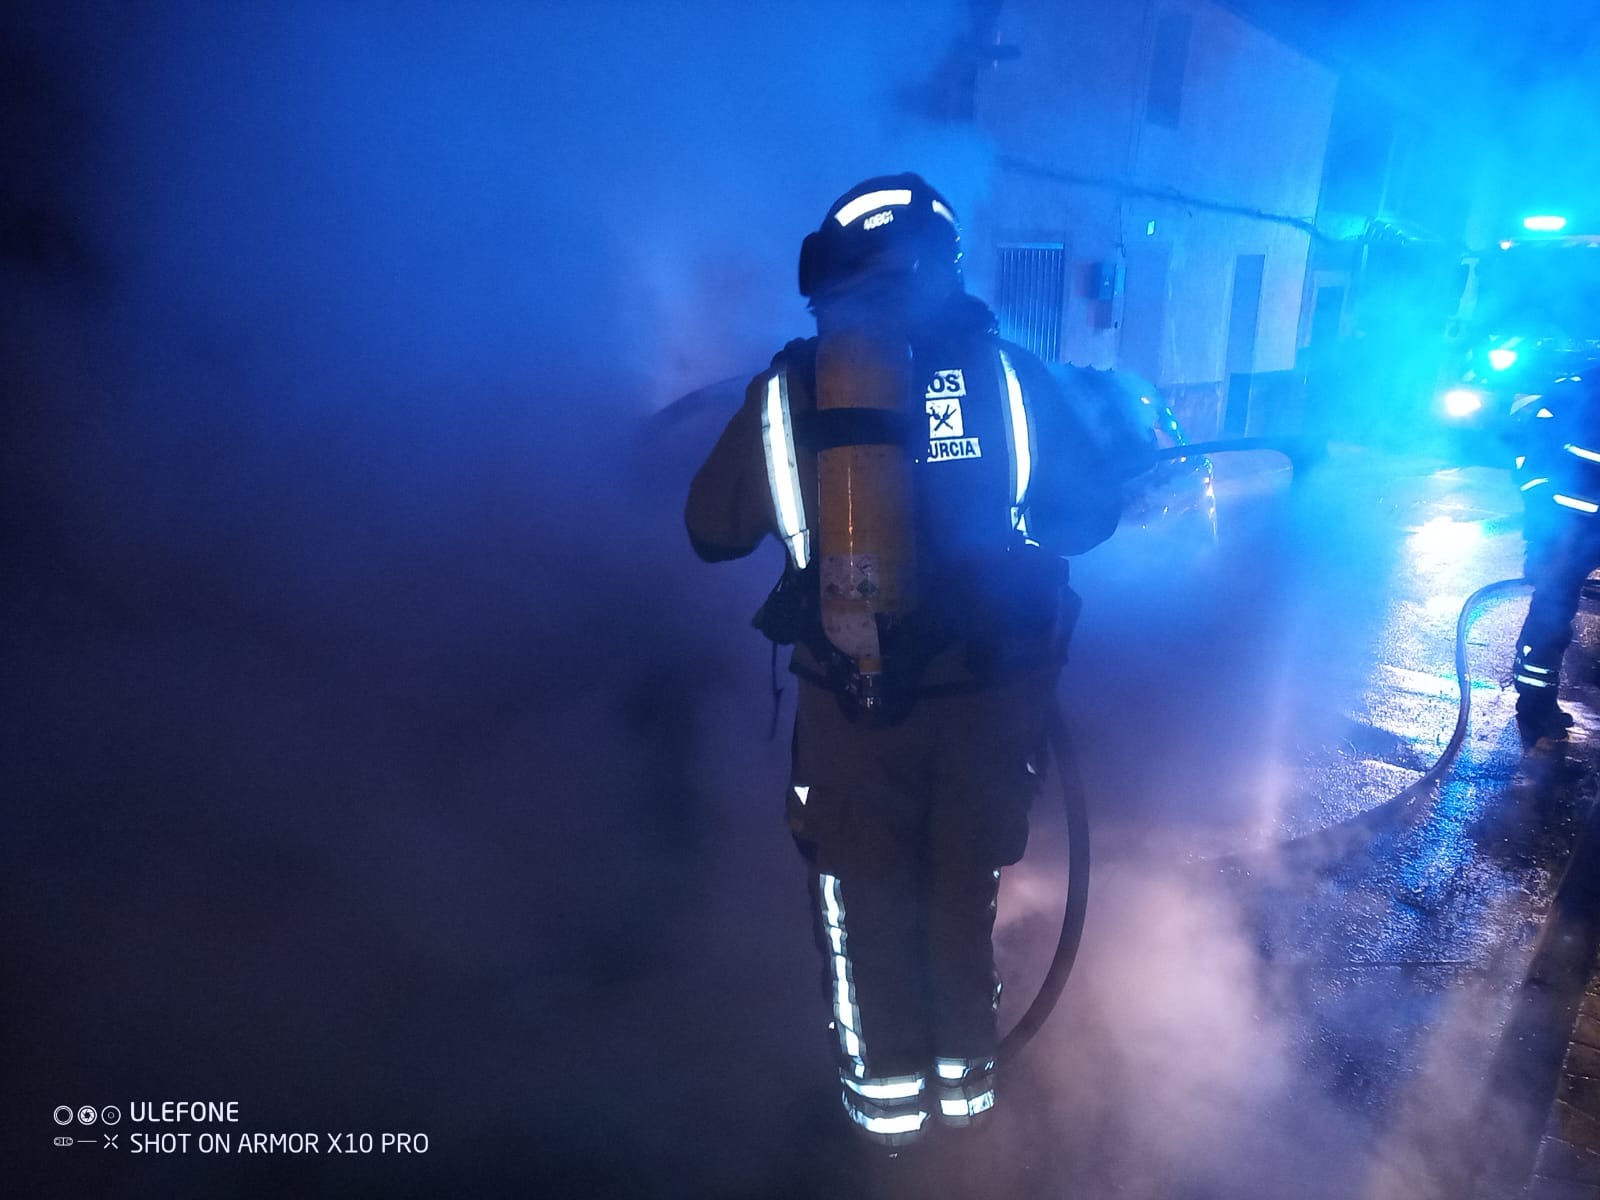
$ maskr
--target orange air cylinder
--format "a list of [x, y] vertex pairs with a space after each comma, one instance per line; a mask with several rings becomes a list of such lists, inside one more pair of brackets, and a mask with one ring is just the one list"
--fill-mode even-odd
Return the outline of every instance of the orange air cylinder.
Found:
[[818, 452], [820, 605], [823, 630], [836, 649], [853, 659], [865, 695], [872, 696], [881, 682], [885, 655], [881, 635], [917, 606], [911, 465], [904, 439], [874, 441], [872, 431], [900, 428], [912, 389], [911, 350], [906, 343], [861, 329], [845, 329], [824, 334], [818, 342], [816, 366], [817, 408], [821, 414], [840, 409], [877, 410], [853, 421], [840, 420], [837, 427], [863, 429], [861, 444], [836, 445]]

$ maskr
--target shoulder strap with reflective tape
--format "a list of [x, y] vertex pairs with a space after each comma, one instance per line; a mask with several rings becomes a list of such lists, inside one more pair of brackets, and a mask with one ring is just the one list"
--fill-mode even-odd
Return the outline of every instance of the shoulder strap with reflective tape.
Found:
[[798, 570], [803, 570], [810, 560], [810, 535], [798, 468], [790, 404], [788, 368], [786, 363], [779, 363], [763, 377], [762, 442], [769, 484], [780, 537], [785, 545], [792, 564]]
[[1031, 544], [1036, 544], [1028, 532], [1025, 501], [1032, 474], [1036, 439], [1026, 398], [1020, 380], [1009, 355], [1003, 348], [998, 348], [997, 353], [1003, 402], [1002, 407], [1007, 434], [1012, 502], [1011, 514], [1013, 527]]

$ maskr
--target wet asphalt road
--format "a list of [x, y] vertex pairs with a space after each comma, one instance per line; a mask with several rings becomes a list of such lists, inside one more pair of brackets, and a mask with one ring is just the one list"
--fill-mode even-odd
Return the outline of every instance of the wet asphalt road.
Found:
[[[1518, 573], [1517, 502], [1504, 473], [1348, 449], [1294, 486], [1276, 459], [1221, 464], [1218, 544], [1176, 526], [1126, 530], [1074, 566], [1085, 609], [1061, 699], [1080, 748], [1096, 838], [1092, 908], [1080, 961], [1054, 1018], [1010, 1069], [995, 1129], [886, 1164], [861, 1153], [835, 1107], [801, 872], [781, 826], [784, 738], [768, 741], [768, 656], [746, 623], [776, 568], [775, 555], [715, 570], [694, 564], [674, 539], [682, 462], [658, 459], [654, 504], [627, 536], [669, 547], [662, 601], [642, 608], [633, 578], [568, 546], [591, 601], [543, 605], [531, 631], [491, 597], [408, 593], [399, 609], [370, 607], [368, 635], [326, 640], [239, 606], [190, 601], [183, 586], [67, 569], [42, 551], [11, 577], [9, 791], [23, 798], [6, 849], [6, 1166], [23, 1196], [445, 1195], [1357, 1197], [1448, 1195], [1481, 1120], [1498, 1040], [1589, 791], [1563, 754], [1525, 760], [1510, 724], [1509, 659], [1521, 603], [1498, 603], [1472, 627], [1473, 719], [1461, 762], [1436, 800], [1310, 866], [1274, 848], [1370, 811], [1433, 763], [1456, 718], [1450, 641], [1460, 601], [1480, 584]], [[243, 1131], [320, 1131], [323, 1154], [131, 1153], [131, 1122], [117, 1146], [54, 1146], [57, 1107], [168, 1100], [237, 1100]], [[1042, 974], [1063, 890], [1061, 826], [1045, 798], [1028, 860], [1006, 875], [997, 940], [1012, 1021]], [[328, 1155], [333, 1134], [426, 1133], [427, 1154]], [[1596, 721], [1581, 703], [1571, 755], [1585, 763]]]
[[[1120, 1041], [1119, 1023], [1143, 1019], [1150, 1040], [1137, 1050], [1154, 1103], [1171, 1121], [1147, 1126], [1152, 1144], [1095, 1146], [1099, 1179], [1082, 1194], [1376, 1197], [1464, 1195], [1487, 1168], [1532, 1148], [1498, 1141], [1495, 1134], [1543, 1113], [1550, 1092], [1509, 1086], [1500, 1042], [1579, 824], [1592, 804], [1596, 730], [1588, 668], [1595, 641], [1592, 619], [1582, 617], [1569, 698], [1578, 722], [1569, 745], [1524, 751], [1514, 727], [1508, 667], [1526, 600], [1520, 590], [1478, 608], [1466, 642], [1473, 708], [1464, 746], [1441, 787], [1400, 810], [1385, 804], [1438, 760], [1458, 718], [1453, 639], [1462, 602], [1483, 584], [1520, 575], [1520, 503], [1504, 471], [1346, 449], [1290, 490], [1267, 464], [1220, 464], [1221, 539], [1215, 561], [1187, 565], [1170, 553], [1082, 564], [1080, 588], [1106, 583], [1154, 598], [1146, 611], [1120, 607], [1084, 629], [1067, 690], [1095, 813], [1098, 940], [1092, 931], [1054, 1033], [1067, 1057], [1076, 1041]], [[1143, 637], [1172, 673], [1165, 689], [1101, 687], [1124, 646]], [[1100, 956], [1119, 974], [1138, 943], [1171, 958], [1169, 975], [1129, 978], [1122, 994], [1097, 982]], [[1083, 1148], [1040, 1160], [1036, 1195], [1081, 1170]], [[1521, 1181], [1514, 1166], [1498, 1186], [1481, 1195], [1517, 1195]], [[1019, 1070], [1048, 1076], [1049, 1066], [1030, 1061]]]

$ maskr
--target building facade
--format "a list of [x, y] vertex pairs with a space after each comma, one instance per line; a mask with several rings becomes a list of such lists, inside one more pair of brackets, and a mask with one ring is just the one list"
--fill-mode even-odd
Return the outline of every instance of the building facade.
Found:
[[977, 289], [994, 300], [1004, 332], [1049, 359], [1133, 371], [1159, 388], [1195, 438], [1270, 431], [1299, 425], [1299, 391], [1290, 385], [1310, 324], [1307, 272], [1337, 80], [1333, 72], [1210, 0], [1157, 0], [1113, 5], [1087, 0], [1011, 0], [984, 6], [991, 54], [973, 79], [972, 115], [996, 146], [999, 167], [986, 204], [970, 224], [969, 273]]

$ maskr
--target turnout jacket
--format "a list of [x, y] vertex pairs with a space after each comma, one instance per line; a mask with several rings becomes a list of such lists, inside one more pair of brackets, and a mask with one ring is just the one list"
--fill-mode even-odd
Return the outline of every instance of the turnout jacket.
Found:
[[[1013, 623], [1007, 604], [1017, 593], [1012, 565], [1022, 560], [1080, 554], [1112, 535], [1120, 515], [1119, 489], [1109, 466], [1047, 369], [1027, 350], [998, 338], [992, 313], [979, 300], [960, 294], [935, 321], [909, 333], [914, 387], [901, 428], [911, 460], [921, 602], [958, 641]], [[814, 383], [817, 338], [790, 342], [748, 386], [746, 396], [691, 484], [684, 517], [691, 543], [702, 560], [717, 561], [745, 556], [770, 534], [784, 545], [792, 573], [812, 565], [818, 508], [817, 451], [840, 440], [816, 408]], [[801, 644], [795, 658], [802, 669], [810, 656]], [[1064, 565], [1052, 578], [1064, 584]]]
[[1545, 517], [1562, 510], [1575, 517], [1594, 518], [1600, 511], [1600, 382], [1590, 383], [1575, 375], [1555, 382], [1540, 395], [1523, 399], [1512, 416], [1519, 422], [1519, 450], [1515, 474], [1529, 514]]

